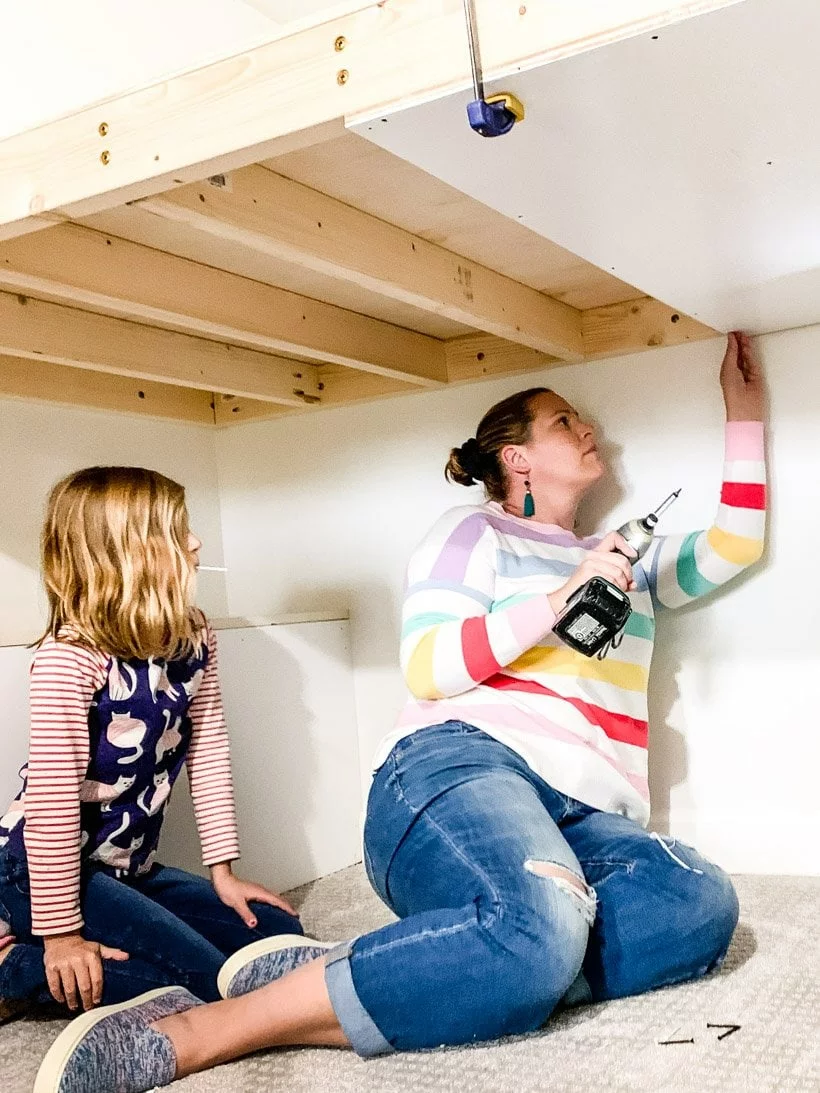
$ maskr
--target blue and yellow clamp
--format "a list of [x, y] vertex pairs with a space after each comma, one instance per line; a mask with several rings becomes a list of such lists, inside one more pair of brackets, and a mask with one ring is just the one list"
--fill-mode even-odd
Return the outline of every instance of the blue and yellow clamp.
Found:
[[474, 97], [467, 107], [467, 113], [469, 124], [474, 131], [485, 137], [497, 137], [508, 133], [516, 123], [524, 120], [524, 107], [518, 98], [509, 91], [486, 96], [484, 92], [484, 87], [475, 4], [475, 0], [463, 0], [467, 29], [467, 34], [471, 67]]
[[467, 105], [467, 113], [469, 124], [474, 131], [485, 137], [496, 137], [508, 133], [516, 123], [524, 120], [525, 114], [524, 106], [514, 94], [505, 92], [474, 100]]

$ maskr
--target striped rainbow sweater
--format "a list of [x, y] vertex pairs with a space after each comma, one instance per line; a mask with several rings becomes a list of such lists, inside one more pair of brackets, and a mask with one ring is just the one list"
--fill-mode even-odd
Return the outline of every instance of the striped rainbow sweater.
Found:
[[659, 536], [633, 571], [638, 590], [630, 594], [633, 609], [622, 644], [602, 661], [576, 653], [551, 632], [555, 619], [547, 595], [559, 588], [601, 538], [580, 539], [559, 527], [512, 516], [496, 503], [455, 508], [441, 517], [411, 557], [404, 605], [401, 662], [412, 695], [394, 731], [382, 741], [374, 763], [377, 770], [399, 739], [422, 728], [454, 719], [472, 723], [519, 753], [534, 771], [555, 788], [600, 810], [619, 812], [645, 825], [649, 818], [647, 688], [655, 631], [654, 606], [679, 607], [707, 594], [760, 558], [763, 547], [766, 497], [763, 424], [759, 422], [731, 422], [727, 423], [724, 480], [717, 517], [711, 528], [686, 535]]

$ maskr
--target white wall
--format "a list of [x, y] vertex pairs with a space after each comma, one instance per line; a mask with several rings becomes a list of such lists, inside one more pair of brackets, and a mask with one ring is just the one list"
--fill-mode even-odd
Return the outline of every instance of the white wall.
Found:
[[[407, 555], [440, 511], [471, 498], [471, 491], [445, 484], [442, 471], [448, 448], [472, 435], [479, 417], [494, 401], [524, 386], [548, 383], [595, 417], [606, 439], [615, 479], [589, 504], [589, 526], [612, 526], [651, 507], [678, 485], [685, 491], [663, 524], [669, 532], [708, 525], [716, 508], [722, 460], [722, 405], [717, 377], [723, 344], [718, 340], [599, 363], [270, 422], [248, 423], [216, 437], [230, 611], [234, 614], [349, 607], [364, 782], [370, 754], [400, 708], [405, 690], [396, 667], [402, 578]], [[666, 615], [660, 623], [651, 697], [653, 819], [738, 871], [820, 872], [816, 773], [820, 756], [816, 718], [807, 685], [820, 661], [820, 601], [814, 589], [811, 546], [820, 537], [820, 507], [812, 503], [820, 476], [820, 371], [820, 326], [763, 337], [761, 343], [772, 392], [772, 540], [765, 564], [705, 605]]]
[[[220, 564], [222, 556], [221, 525], [213, 436], [207, 429], [198, 425], [0, 398], [0, 645], [31, 641], [41, 628], [45, 604], [39, 577], [39, 536], [49, 487], [70, 471], [94, 464], [132, 464], [151, 467], [181, 482], [186, 487], [193, 528], [203, 540], [202, 561]], [[217, 617], [226, 613], [224, 576], [217, 574], [202, 574], [199, 579], [202, 606]]]

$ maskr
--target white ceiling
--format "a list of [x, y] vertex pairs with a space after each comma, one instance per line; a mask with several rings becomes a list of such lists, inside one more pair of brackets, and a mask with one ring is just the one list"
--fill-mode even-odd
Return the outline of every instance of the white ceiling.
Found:
[[318, 12], [344, 7], [339, 0], [137, 0], [25, 0], [21, 3], [1, 2], [3, 31], [0, 35], [0, 139], [108, 98], [251, 48], [274, 37], [286, 24], [315, 17]]
[[655, 297], [722, 330], [743, 328], [758, 332], [820, 322], [820, 4], [815, 0], [746, 0], [740, 4], [664, 29], [657, 34], [624, 41], [505, 80], [505, 87], [518, 93], [527, 108], [527, 120], [506, 137], [485, 140], [470, 131], [464, 113], [465, 93], [355, 126], [361, 134]]

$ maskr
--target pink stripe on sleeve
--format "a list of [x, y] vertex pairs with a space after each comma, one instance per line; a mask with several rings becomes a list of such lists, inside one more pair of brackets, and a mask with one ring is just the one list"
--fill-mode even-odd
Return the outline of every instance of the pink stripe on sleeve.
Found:
[[189, 708], [192, 725], [192, 737], [187, 759], [188, 775], [202, 850], [203, 863], [207, 866], [236, 859], [240, 856], [236, 823], [234, 795], [230, 764], [229, 743], [222, 705], [218, 674], [218, 650], [215, 632], [208, 626], [207, 639], [209, 654], [207, 667], [200, 687]]
[[760, 421], [728, 421], [725, 427], [725, 457], [727, 461], [758, 461], [763, 459], [765, 451], [764, 442], [764, 424]]
[[94, 694], [104, 684], [109, 660], [103, 654], [64, 642], [47, 639], [34, 655], [30, 679], [31, 730], [26, 792], [24, 802], [25, 826], [24, 835], [31, 887], [32, 934], [39, 936], [73, 932], [84, 925], [80, 908], [80, 809], [79, 790], [87, 770], [89, 759], [88, 713]]
[[534, 596], [508, 609], [507, 618], [522, 652], [527, 651], [542, 637], [552, 629], [556, 619], [556, 615], [546, 594]]

